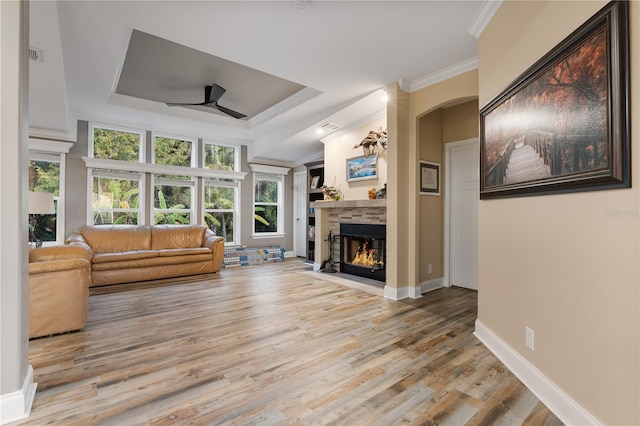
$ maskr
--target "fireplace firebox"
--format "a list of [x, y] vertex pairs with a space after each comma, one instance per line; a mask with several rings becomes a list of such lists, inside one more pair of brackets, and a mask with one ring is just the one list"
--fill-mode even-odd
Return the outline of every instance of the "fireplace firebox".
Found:
[[386, 225], [372, 224], [354, 224], [340, 223], [340, 272], [350, 274], [384, 282], [386, 281], [385, 264], [385, 251]]

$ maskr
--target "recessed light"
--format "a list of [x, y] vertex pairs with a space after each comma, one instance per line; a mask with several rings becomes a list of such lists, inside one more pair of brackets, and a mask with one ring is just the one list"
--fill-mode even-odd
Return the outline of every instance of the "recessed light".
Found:
[[322, 128], [317, 128], [316, 130], [316, 134], [321, 135], [325, 132], [324, 131]]
[[382, 102], [388, 102], [389, 98], [388, 94], [385, 92], [381, 97]]

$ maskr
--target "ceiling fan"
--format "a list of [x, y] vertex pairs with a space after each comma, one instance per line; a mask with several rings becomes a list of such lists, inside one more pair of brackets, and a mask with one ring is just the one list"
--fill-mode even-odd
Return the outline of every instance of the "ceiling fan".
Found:
[[237, 119], [240, 119], [246, 117], [246, 115], [222, 106], [218, 104], [218, 101], [227, 90], [216, 84], [205, 86], [205, 101], [201, 103], [166, 103], [167, 106], [207, 106], [218, 110]]

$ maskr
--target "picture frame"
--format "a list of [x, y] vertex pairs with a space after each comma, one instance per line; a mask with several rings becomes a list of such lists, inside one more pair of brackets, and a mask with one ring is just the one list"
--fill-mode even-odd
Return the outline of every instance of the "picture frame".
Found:
[[419, 171], [420, 175], [419, 182], [419, 191], [420, 195], [433, 195], [440, 196], [440, 164], [438, 163], [421, 160]]
[[313, 176], [313, 177], [310, 184], [310, 188], [313, 189], [317, 189], [319, 184], [319, 180], [320, 176]]
[[346, 160], [346, 172], [347, 182], [353, 182], [365, 180], [376, 179], [378, 178], [377, 162], [377, 154], [374, 154], [367, 157], [361, 156], [350, 158]]
[[480, 110], [480, 199], [486, 199], [623, 188], [630, 188], [629, 42], [628, 4], [624, 1], [614, 1], [608, 4], [521, 75], [505, 90]]

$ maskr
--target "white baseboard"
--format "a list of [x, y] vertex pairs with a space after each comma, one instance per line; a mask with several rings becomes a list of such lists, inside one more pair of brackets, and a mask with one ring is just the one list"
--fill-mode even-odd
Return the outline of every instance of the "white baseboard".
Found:
[[18, 391], [13, 392], [6, 394], [0, 396], [0, 424], [5, 424], [25, 418], [30, 415], [31, 408], [35, 395], [37, 384], [33, 382], [33, 367], [29, 365], [23, 381], [22, 388]]
[[439, 277], [441, 278], [437, 278], [423, 282], [420, 285], [421, 289], [421, 293], [423, 294], [430, 291], [445, 287], [444, 284], [444, 277]]
[[402, 287], [398, 288], [394, 287], [390, 287], [389, 285], [385, 285], [384, 290], [384, 297], [389, 299], [396, 300], [400, 300], [409, 297], [409, 287]]
[[292, 251], [285, 251], [284, 254], [284, 258], [289, 258], [296, 257], [295, 253]]
[[571, 398], [561, 389], [545, 376], [533, 365], [478, 320], [476, 320], [474, 334], [516, 377], [565, 424], [572, 425], [598, 425], [602, 424]]

